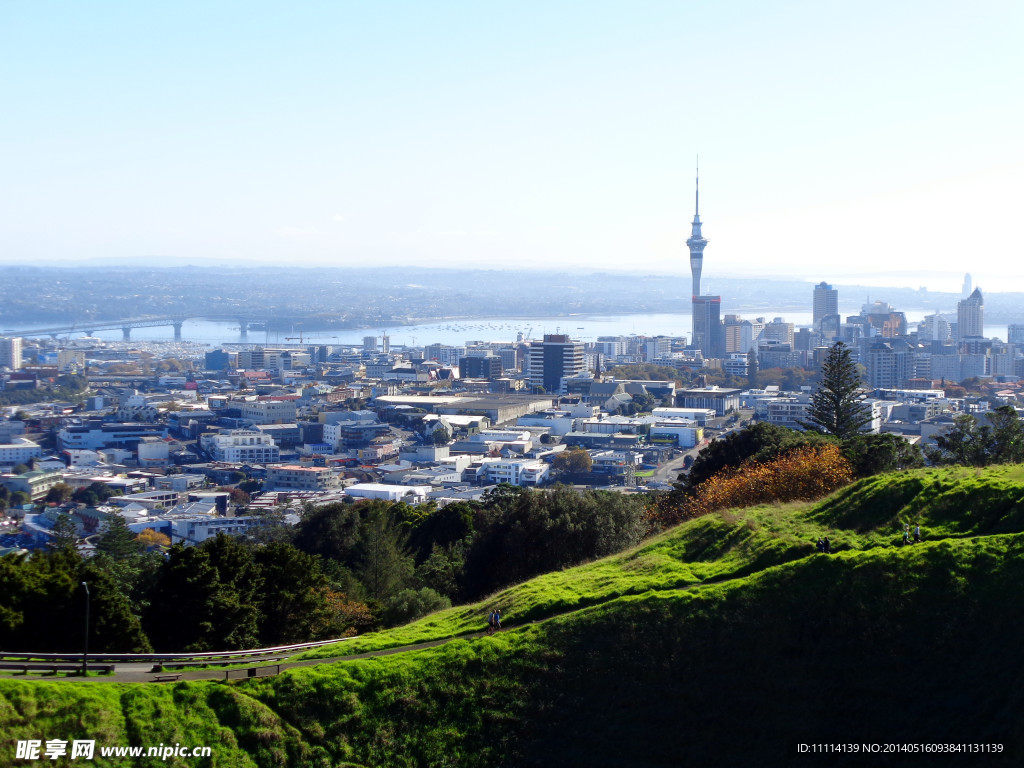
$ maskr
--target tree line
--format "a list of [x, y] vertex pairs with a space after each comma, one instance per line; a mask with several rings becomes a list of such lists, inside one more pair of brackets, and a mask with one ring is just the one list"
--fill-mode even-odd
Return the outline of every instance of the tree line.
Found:
[[456, 602], [471, 601], [535, 575], [610, 554], [639, 542], [646, 531], [643, 499], [598, 491], [580, 493], [562, 486], [538, 491], [499, 485], [478, 502], [457, 502], [441, 508], [382, 501], [331, 504], [307, 510], [297, 527], [266, 526], [247, 538], [220, 535], [195, 546], [153, 547], [154, 537], [134, 536], [120, 516], [111, 516], [92, 557], [82, 557], [75, 549], [74, 528], [59, 520], [54, 549], [0, 558], [0, 647], [11, 651], [68, 652], [69, 628], [84, 626], [86, 596], [81, 582], [90, 585], [90, 649], [96, 652], [176, 652], [241, 649], [332, 638], [406, 622]]

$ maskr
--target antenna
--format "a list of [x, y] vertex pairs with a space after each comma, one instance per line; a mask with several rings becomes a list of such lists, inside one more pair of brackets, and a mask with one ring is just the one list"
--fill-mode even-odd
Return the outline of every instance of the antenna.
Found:
[[696, 168], [695, 201], [695, 216], [699, 216], [699, 153], [696, 159]]

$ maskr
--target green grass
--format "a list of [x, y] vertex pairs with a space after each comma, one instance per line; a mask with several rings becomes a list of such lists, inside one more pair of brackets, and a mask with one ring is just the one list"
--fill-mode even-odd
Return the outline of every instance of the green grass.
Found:
[[[450, 638], [447, 644], [414, 652], [300, 668], [270, 678], [226, 683], [200, 682], [157, 686], [96, 683], [0, 681], [0, 730], [11, 738], [96, 738], [106, 744], [208, 744], [215, 749], [211, 765], [534, 766], [789, 765], [797, 742], [998, 741], [1008, 745], [1003, 755], [959, 755], [927, 765], [1017, 765], [1024, 744], [1024, 670], [1016, 659], [1024, 609], [1017, 597], [1024, 588], [1024, 468], [917, 470], [861, 481], [816, 504], [770, 505], [706, 516], [665, 533], [631, 551], [518, 584], [476, 605], [455, 607], [409, 625], [306, 653], [337, 656]], [[511, 628], [493, 637], [467, 637], [483, 628], [486, 611], [499, 605]], [[926, 542], [899, 547], [903, 522], [920, 522]], [[841, 549], [833, 556], [816, 555], [813, 542], [825, 534]], [[876, 765], [861, 756], [831, 758], [827, 764]], [[0, 765], [14, 764], [12, 751], [0, 754]]]

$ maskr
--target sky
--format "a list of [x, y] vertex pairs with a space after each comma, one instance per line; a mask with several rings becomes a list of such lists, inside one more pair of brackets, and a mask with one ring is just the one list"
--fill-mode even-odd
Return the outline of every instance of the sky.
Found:
[[686, 245], [693, 215], [695, 166], [699, 155], [705, 286], [719, 276], [785, 277], [959, 291], [965, 271], [986, 291], [1024, 290], [1018, 211], [1024, 198], [1024, 105], [1020, 84], [1024, 66], [1024, 5], [1017, 0], [813, 2], [694, 1], [347, 2], [23, 2], [0, 0], [0, 265], [121, 263], [146, 265], [473, 266], [690, 273]]

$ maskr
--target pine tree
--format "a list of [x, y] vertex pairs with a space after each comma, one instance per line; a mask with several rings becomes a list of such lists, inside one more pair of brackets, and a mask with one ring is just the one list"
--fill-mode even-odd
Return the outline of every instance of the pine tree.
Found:
[[851, 351], [841, 340], [832, 346], [822, 366], [822, 380], [812, 397], [807, 423], [801, 423], [807, 428], [832, 435], [840, 439], [845, 439], [859, 433], [863, 426], [871, 422], [872, 415], [862, 401], [860, 390], [862, 383], [861, 377], [851, 357]]

